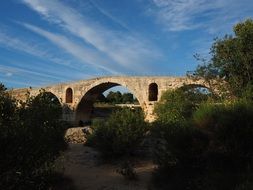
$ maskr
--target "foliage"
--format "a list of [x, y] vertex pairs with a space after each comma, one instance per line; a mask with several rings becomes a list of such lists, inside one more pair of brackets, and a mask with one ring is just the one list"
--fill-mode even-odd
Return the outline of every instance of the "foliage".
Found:
[[213, 129], [214, 125], [215, 127], [215, 122], [217, 122], [220, 116], [224, 114], [221, 112], [223, 112], [225, 108], [225, 105], [223, 104], [216, 104], [208, 102], [203, 102], [203, 103], [199, 105], [199, 107], [193, 115], [193, 120], [195, 124], [198, 128], [205, 129]]
[[60, 119], [61, 108], [45, 91], [41, 91], [37, 97], [28, 97], [26, 102], [20, 102], [18, 107], [16, 101], [9, 96], [2, 84], [1, 86], [0, 92], [1, 112], [0, 133], [0, 172], [1, 176], [0, 181], [0, 189], [48, 189], [50, 185], [54, 167], [53, 161], [57, 158], [61, 150], [64, 150], [66, 146], [63, 136], [66, 125], [58, 119]]
[[13, 121], [15, 120], [16, 116], [15, 111], [16, 113], [16, 104], [15, 100], [12, 99], [6, 91], [6, 89], [3, 84], [0, 83], [0, 126], [4, 127], [5, 126], [9, 125], [13, 125]]
[[252, 151], [253, 141], [253, 104], [250, 102], [246, 102], [242, 100], [236, 102], [225, 105], [221, 104], [216, 105], [208, 104], [200, 107], [200, 109], [195, 112], [193, 117], [197, 127], [201, 127], [207, 129], [212, 136], [213, 145], [212, 149], [220, 151], [218, 152], [224, 154], [228, 157], [235, 159], [236, 165], [242, 169], [244, 164], [244, 168], [247, 167], [253, 157], [253, 149]]
[[117, 157], [126, 155], [128, 156], [134, 153], [134, 152], [138, 147], [142, 141], [148, 129], [148, 127], [144, 120], [144, 116], [142, 112], [138, 111], [134, 111], [127, 108], [126, 109], [118, 110], [110, 115], [107, 121], [99, 120], [93, 124], [94, 131], [92, 135], [88, 137], [88, 144], [92, 145], [102, 152], [103, 156], [108, 157]]
[[58, 122], [61, 116], [62, 112], [62, 108], [59, 101], [52, 93], [46, 92], [46, 91], [42, 89], [39, 94], [35, 97], [28, 97], [28, 98], [25, 103], [24, 101], [22, 104], [21, 102], [22, 106], [20, 110], [20, 114], [22, 118], [25, 123], [24, 124], [40, 128], [42, 127], [41, 124], [44, 127], [50, 127], [51, 125], [53, 126], [55, 125], [53, 124]]
[[245, 89], [242, 93], [242, 97], [244, 100], [253, 102], [253, 82], [252, 82], [248, 84]]
[[208, 95], [204, 94], [201, 93], [187, 86], [184, 86], [184, 87], [174, 90], [167, 91], [162, 94], [161, 101], [156, 104], [155, 107], [155, 112], [158, 117], [158, 121], [161, 123], [176, 123], [181, 121], [183, 122], [187, 120], [187, 119], [191, 117], [192, 113], [196, 108], [197, 104], [208, 99]]
[[[204, 101], [198, 105], [193, 103], [197, 101], [187, 101], [195, 99], [189, 98], [188, 94], [178, 94], [174, 91], [170, 92], [166, 92], [165, 101], [163, 98], [157, 106], [163, 106], [163, 109], [158, 116], [161, 117], [153, 125], [152, 133], [157, 142], [154, 146], [154, 161], [158, 164], [158, 168], [154, 174], [155, 183], [161, 189], [243, 189], [250, 186], [250, 180], [253, 173], [253, 153], [252, 149], [253, 145], [253, 105], [252, 101], [246, 98], [239, 99], [233, 102], [219, 103], [211, 101]], [[165, 118], [163, 114], [167, 114]], [[177, 117], [172, 117], [176, 114]]]
[[161, 98], [161, 102], [157, 103], [155, 109], [155, 113], [157, 114], [158, 118], [159, 121], [165, 123], [174, 123], [178, 122], [182, 120], [186, 120], [186, 118], [190, 117], [193, 107], [192, 103], [188, 101], [184, 95], [184, 92], [181, 90], [177, 90], [173, 91], [168, 91], [163, 94]]
[[133, 103], [134, 101], [133, 94], [129, 93], [123, 93], [122, 96], [122, 103]]
[[216, 39], [212, 46], [210, 53], [211, 55], [211, 60], [207, 61], [203, 59], [204, 65], [198, 67], [193, 75], [204, 78], [209, 82], [214, 79], [222, 79], [226, 81], [228, 85], [228, 88], [231, 94], [238, 97], [241, 97], [243, 92], [246, 90], [249, 84], [252, 84], [253, 78], [253, 20], [249, 19], [244, 22], [239, 23], [234, 26], [234, 35], [227, 35], [223, 38], [219, 39]]
[[181, 121], [183, 120], [172, 123], [154, 123], [154, 125], [152, 133], [155, 139], [157, 139], [154, 145], [153, 158], [158, 167], [154, 173], [153, 178], [156, 185], [159, 189], [198, 189], [202, 189], [199, 183], [199, 176], [205, 172], [205, 161], [204, 157], [205, 151], [209, 143], [209, 139], [207, 135], [200, 130], [196, 128], [188, 121]]
[[138, 178], [136, 171], [134, 169], [133, 164], [129, 161], [124, 161], [120, 166], [120, 168], [115, 171], [120, 174], [126, 178], [126, 179], [131, 180], [137, 180]]
[[122, 102], [122, 95], [119, 91], [115, 92], [110, 91], [106, 97], [107, 101], [115, 104], [118, 104]]
[[117, 104], [124, 103], [122, 104], [128, 103], [132, 103], [136, 102], [136, 99], [134, 99], [133, 94], [129, 93], [123, 93], [122, 95], [122, 93], [118, 91], [116, 92], [110, 91], [106, 97], [106, 102], [108, 102], [113, 104]]
[[215, 189], [233, 189], [238, 186], [242, 189], [247, 183], [248, 178], [253, 174], [253, 153], [252, 149], [253, 143], [252, 136], [253, 138], [253, 106], [252, 102], [242, 100], [238, 100], [228, 104], [211, 104], [207, 103], [203, 105], [194, 113], [193, 118], [195, 125], [208, 133], [210, 138], [210, 143], [206, 153], [208, 162], [207, 166], [208, 170], [207, 177], [205, 183], [206, 185]]
[[[164, 167], [169, 167], [181, 164], [183, 166], [189, 165], [188, 163], [193, 161], [196, 159], [206, 146], [206, 143], [203, 144], [204, 141], [206, 141], [205, 135], [201, 133], [201, 131], [193, 127], [188, 123], [179, 123], [175, 125], [162, 125], [156, 124], [156, 126], [160, 132], [158, 138], [160, 138], [159, 145], [155, 151], [155, 159], [159, 166]], [[191, 167], [195, 167], [192, 164]]]
[[157, 121], [153, 125], [152, 133], [157, 142], [154, 146], [154, 161], [158, 164], [158, 168], [154, 176], [155, 181], [159, 188], [164, 189], [187, 189], [186, 188], [198, 189], [198, 180], [196, 180], [196, 176], [204, 172], [202, 154], [204, 154], [205, 150], [208, 145], [209, 140], [206, 134], [205, 134], [200, 130], [194, 127], [191, 122], [192, 113], [197, 109], [199, 103], [208, 99], [208, 95], [202, 94], [194, 88], [187, 86], [185, 86], [179, 89], [171, 91], [166, 91], [162, 96], [160, 102], [156, 105], [155, 110], [158, 117]]

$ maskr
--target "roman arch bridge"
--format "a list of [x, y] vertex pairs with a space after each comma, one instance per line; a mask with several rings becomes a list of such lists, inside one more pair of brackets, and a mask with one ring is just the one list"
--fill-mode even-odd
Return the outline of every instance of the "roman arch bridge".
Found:
[[[187, 77], [175, 77], [139, 76], [141, 77], [133, 76], [123, 76], [121, 77], [114, 76], [110, 77], [102, 77], [68, 83], [64, 83], [43, 87], [42, 88], [56, 96], [63, 107], [63, 120], [70, 121], [76, 123], [81, 120], [84, 121], [89, 119], [91, 114], [93, 104], [97, 97], [105, 91], [115, 86], [122, 86], [127, 88], [137, 99], [146, 116], [146, 120], [150, 121], [154, 120], [155, 117], [153, 113], [154, 108], [154, 104], [160, 99], [163, 92], [169, 89], [174, 89], [182, 87], [184, 85], [195, 85], [199, 86], [210, 87], [202, 80], [194, 80]], [[41, 88], [23, 88], [21, 89], [13, 89], [11, 92], [12, 96], [19, 100], [25, 100], [28, 91], [32, 96], [36, 96], [39, 92]]]

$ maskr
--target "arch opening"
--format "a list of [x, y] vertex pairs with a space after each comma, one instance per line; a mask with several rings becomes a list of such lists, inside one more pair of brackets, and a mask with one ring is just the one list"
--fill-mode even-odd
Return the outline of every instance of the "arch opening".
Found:
[[45, 115], [42, 110], [41, 113], [37, 116], [39, 116], [38, 120], [40, 120], [40, 119], [45, 121], [50, 119], [53, 116], [55, 116], [55, 118], [62, 119], [62, 106], [60, 102], [60, 101], [56, 95], [51, 92], [45, 91], [43, 91], [41, 92], [35, 96], [34, 101], [34, 102], [37, 107], [39, 105], [47, 108], [44, 111], [46, 110]]
[[157, 101], [158, 99], [158, 85], [155, 83], [151, 83], [149, 86], [149, 98], [148, 96], [149, 100], [150, 101]]
[[64, 102], [69, 103], [73, 103], [73, 92], [72, 88], [67, 88], [66, 91], [66, 95], [65, 99], [66, 101]]
[[42, 99], [47, 102], [50, 103], [55, 104], [53, 105], [61, 106], [60, 100], [58, 98], [54, 93], [47, 91], [42, 91], [42, 93], [40, 93], [35, 96], [35, 100], [38, 99], [36, 100]]
[[180, 89], [184, 91], [184, 93], [186, 93], [189, 98], [193, 99], [193, 100], [198, 102], [205, 101], [210, 97], [215, 98], [217, 98], [217, 94], [214, 94], [211, 90], [211, 89], [203, 85], [197, 84], [190, 84], [186, 85], [183, 85], [183, 86], [178, 89]]
[[125, 91], [113, 91], [113, 86], [114, 87], [125, 87], [117, 83], [108, 82], [106, 83], [102, 83], [90, 89], [82, 98], [77, 107], [76, 112], [76, 116], [75, 120], [76, 122], [79, 126], [86, 125], [90, 124], [95, 118], [104, 119], [107, 117], [115, 110], [120, 109], [123, 107], [129, 107], [132, 109], [140, 109], [139, 101], [133, 94], [129, 92], [127, 88], [123, 88], [127, 90]]

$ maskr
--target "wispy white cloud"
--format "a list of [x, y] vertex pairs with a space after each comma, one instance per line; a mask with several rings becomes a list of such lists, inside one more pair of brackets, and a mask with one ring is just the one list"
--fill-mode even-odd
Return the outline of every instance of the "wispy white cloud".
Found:
[[[6, 87], [10, 89], [14, 88], [13, 87], [17, 88], [18, 87], [23, 87], [36, 86], [34, 85], [30, 85], [30, 83], [26, 81], [22, 81], [12, 78], [4, 78], [0, 77], [1, 84], [2, 83], [6, 84], [4, 85], [8, 84], [7, 85]], [[0, 73], [1, 75], [1, 70]]]
[[[25, 78], [31, 77], [32, 74], [34, 81], [37, 76], [37, 80], [42, 80], [49, 79], [53, 81], [57, 81], [79, 79], [90, 77], [93, 76], [87, 72], [83, 72], [78, 68], [73, 68], [77, 65], [72, 65], [73, 60], [63, 59], [60, 57], [53, 54], [53, 52], [49, 52], [47, 48], [29, 40], [24, 40], [20, 38], [14, 37], [14, 35], [7, 34], [6, 32], [0, 31], [0, 46], [12, 50], [18, 51], [32, 56], [40, 59], [31, 60], [24, 62], [7, 57], [3, 59], [0, 65], [0, 73], [2, 73], [2, 77], [6, 77], [11, 78], [18, 76], [16, 75], [21, 75]], [[71, 70], [75, 73], [74, 77], [70, 72], [62, 73]], [[55, 68], [55, 63], [58, 64], [58, 68], [53, 70], [50, 68]], [[35, 83], [30, 82], [32, 86]], [[7, 65], [9, 66], [4, 66], [4, 64]]]
[[[228, 27], [240, 18], [243, 18], [253, 14], [251, 12], [253, 5], [249, 0], [242, 0], [240, 1], [234, 0], [179, 0], [151, 0], [153, 5], [148, 11], [157, 18], [158, 22], [164, 26], [166, 30], [171, 31], [182, 31], [187, 30], [198, 29], [202, 28], [212, 33], [217, 32], [218, 29], [225, 29], [224, 24]], [[251, 7], [251, 9], [248, 8]]]
[[33, 56], [38, 57], [47, 61], [63, 65], [71, 67], [70, 62], [72, 61], [62, 59], [56, 56], [55, 56], [46, 50], [46, 48], [40, 47], [37, 42], [36, 44], [28, 41], [29, 40], [23, 40], [5, 33], [5, 32], [0, 31], [0, 46], [2, 46], [6, 48], [17, 50]]
[[141, 70], [147, 70], [147, 64], [152, 60], [154, 60], [161, 56], [158, 50], [151, 45], [145, 40], [141, 39], [140, 37], [132, 36], [127, 33], [116, 31], [110, 30], [97, 24], [91, 20], [83, 17], [80, 13], [60, 2], [56, 0], [23, 0], [24, 3], [40, 14], [49, 21], [57, 24], [74, 35], [80, 38], [85, 42], [91, 45], [95, 48], [100, 52], [106, 54], [110, 58], [116, 63], [127, 68], [133, 69], [133, 68]]
[[102, 57], [97, 53], [90, 49], [83, 46], [81, 46], [73, 42], [63, 35], [57, 34], [52, 33], [30, 24], [24, 23], [23, 25], [30, 30], [46, 38], [56, 45], [77, 58], [81, 60], [82, 62], [87, 63], [96, 67], [107, 71], [114, 74], [118, 74], [118, 72], [110, 68], [108, 64], [106, 66], [106, 63]]
[[56, 76], [40, 72], [37, 72], [31, 69], [25, 69], [14, 67], [4, 65], [0, 65], [0, 81], [6, 83], [8, 83], [9, 86], [7, 87], [18, 86], [27, 86], [25, 87], [32, 86], [38, 86], [49, 83], [53, 81], [61, 81], [60, 78], [56, 77]]
[[74, 80], [93, 77], [83, 73], [75, 73], [75, 77], [71, 72], [67, 73], [59, 73], [56, 71], [48, 71], [47, 68], [42, 68], [36, 69], [36, 66], [30, 65], [29, 67], [25, 67], [17, 66], [18, 65], [23, 65], [25, 64], [21, 62], [21, 64], [16, 64], [16, 63], [11, 65], [8, 62], [0, 64], [0, 82], [3, 82], [8, 83], [8, 87], [19, 86], [26, 87], [31, 86], [33, 87], [38, 86], [42, 86], [61, 82], [65, 82]]
[[21, 68], [8, 66], [4, 65], [0, 65], [0, 72], [4, 73], [6, 74], [4, 75], [9, 77], [14, 75], [25, 74], [36, 76], [38, 80], [38, 77], [50, 79], [59, 80], [63, 78], [59, 77], [58, 77], [54, 75], [52, 75], [45, 73], [41, 72], [37, 72], [31, 69], [23, 69]]
[[14, 73], [8, 72], [6, 74], [7, 77], [11, 77], [13, 74]]
[[[62, 47], [63, 49], [68, 50], [73, 54], [75, 58], [69, 59], [63, 58], [59, 56], [59, 49], [56, 53], [44, 45], [40, 45], [38, 41], [35, 42], [31, 40], [25, 40], [20, 37], [14, 37], [14, 35], [7, 34], [8, 30], [4, 31], [0, 31], [0, 46], [12, 50], [18, 51], [32, 56], [46, 62], [44, 66], [41, 67], [45, 68], [50, 65], [59, 64], [63, 70], [63, 68], [71, 70], [76, 74], [71, 78], [76, 79], [85, 77], [89, 77], [96, 76], [90, 72], [86, 71], [85, 73], [80, 70], [80, 67], [85, 64], [93, 58], [98, 62], [103, 63], [104, 60], [98, 58], [100, 57], [92, 54], [92, 52], [86, 49], [71, 42], [66, 38], [62, 36], [58, 36], [53, 34], [50, 37], [50, 33], [47, 32], [28, 24], [24, 24], [19, 22], [15, 22], [21, 25], [25, 26], [31, 30], [35, 31], [37, 28], [37, 34], [40, 30], [40, 35], [44, 36], [57, 45]], [[29, 68], [34, 69], [39, 66], [34, 63], [38, 61], [33, 60], [33, 64], [23, 63], [17, 63], [16, 66], [27, 67], [23, 71]], [[57, 69], [53, 73], [50, 71], [46, 71], [51, 73], [48, 77], [55, 75], [60, 76], [66, 80], [70, 80], [67, 78], [68, 74], [64, 74]], [[107, 68], [103, 69], [111, 73], [115, 73], [115, 71], [114, 71]], [[76, 62], [75, 59], [76, 58], [82, 61], [80, 62]], [[11, 71], [8, 75], [5, 72], [5, 76], [10, 76]], [[14, 63], [13, 60], [10, 62]]]
[[113, 21], [115, 23], [116, 23], [123, 28], [129, 31], [131, 31], [131, 29], [122, 21], [121, 20], [114, 16], [108, 11], [102, 8], [104, 7], [100, 6], [100, 4], [93, 0], [89, 0], [89, 1], [92, 5], [93, 6], [102, 14]]

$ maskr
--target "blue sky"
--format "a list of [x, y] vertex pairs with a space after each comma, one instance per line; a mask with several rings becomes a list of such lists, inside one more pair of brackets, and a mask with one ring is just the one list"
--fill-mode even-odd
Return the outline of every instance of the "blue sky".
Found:
[[193, 55], [197, 53], [207, 56], [210, 47], [215, 37], [223, 37], [226, 33], [231, 34], [233, 25], [248, 18], [253, 18], [253, 4], [251, 0], [144, 0], [1, 0], [0, 5], [0, 81], [10, 88], [33, 86], [42, 86], [61, 82], [65, 82], [101, 76], [116, 75], [151, 75], [182, 76], [188, 71], [193, 70], [198, 64]]

